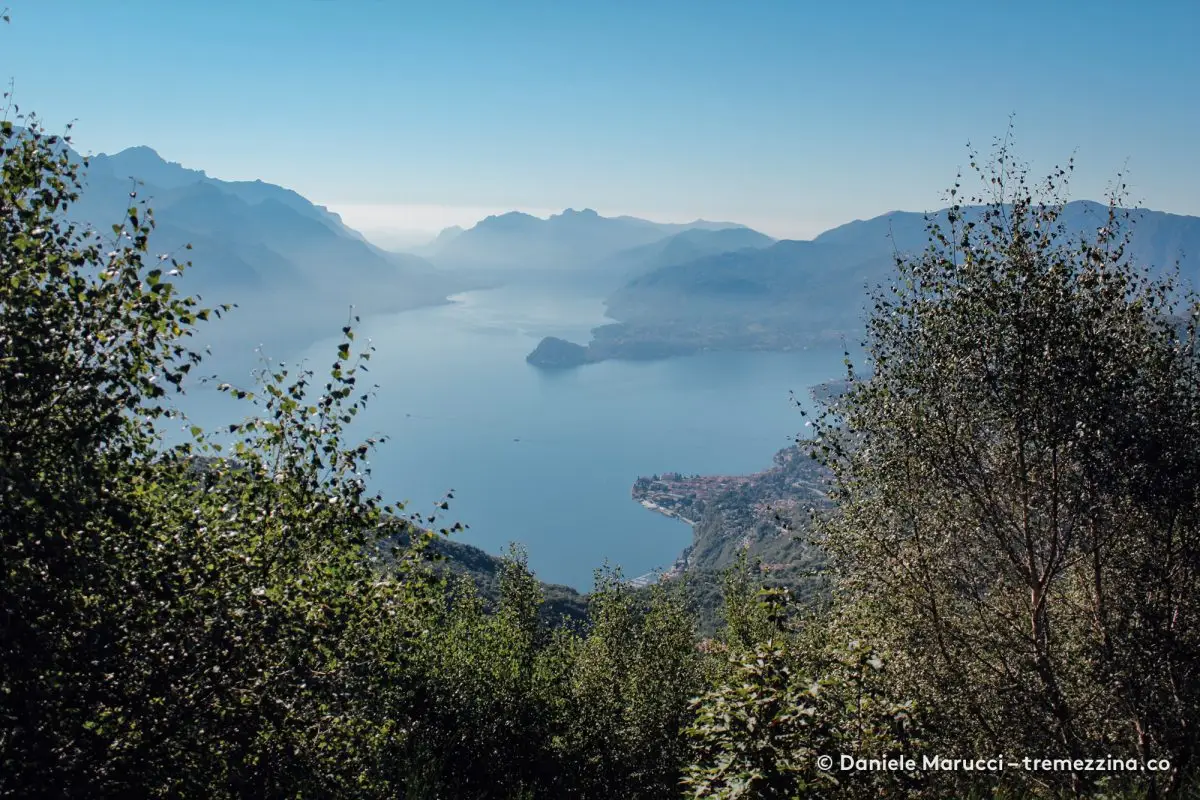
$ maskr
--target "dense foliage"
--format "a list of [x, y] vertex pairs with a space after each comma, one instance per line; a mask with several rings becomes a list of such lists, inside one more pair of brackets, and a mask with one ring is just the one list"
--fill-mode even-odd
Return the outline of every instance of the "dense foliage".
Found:
[[[588, 629], [554, 628], [543, 619], [541, 589], [516, 556], [500, 579], [498, 608], [488, 614], [475, 589], [425, 559], [431, 524], [368, 494], [366, 457], [376, 442], [348, 442], [342, 433], [369, 397], [356, 386], [365, 351], [354, 357], [349, 326], [325, 382], [281, 368], [261, 372], [256, 388], [219, 387], [255, 405], [255, 414], [225, 430], [228, 450], [192, 425], [188, 444], [167, 446], [161, 426], [179, 420], [168, 395], [200, 359], [183, 345], [194, 326], [211, 316], [192, 298], [177, 298], [171, 279], [189, 265], [148, 257], [153, 216], [135, 200], [110, 237], [73, 226], [61, 213], [78, 195], [78, 169], [61, 138], [44, 134], [33, 119], [20, 128], [4, 122], [0, 313], [0, 518], [4, 558], [0, 691], [0, 794], [7, 796], [395, 796], [491, 796], [502, 795], [661, 796], [681, 775], [688, 700], [699, 688], [694, 632], [677, 593], [660, 588], [644, 603], [611, 575], [593, 595]], [[387, 543], [404, 543], [384, 558]]]
[[[897, 286], [879, 297], [868, 336], [873, 373], [833, 401], [813, 446], [835, 476], [833, 506], [814, 529], [830, 557], [830, 603], [797, 602], [743, 557], [724, 575], [720, 623], [701, 640], [687, 578], [635, 590], [615, 572], [600, 572], [585, 617], [557, 621], [519, 551], [484, 586], [435, 562], [446, 528], [368, 492], [368, 455], [378, 442], [350, 440], [347, 430], [369, 397], [351, 325], [325, 375], [270, 366], [251, 387], [220, 386], [250, 404], [248, 417], [213, 435], [184, 421], [171, 400], [202, 360], [186, 346], [195, 327], [222, 313], [177, 293], [173, 279], [190, 265], [152, 254], [153, 215], [132, 193], [127, 215], [104, 234], [68, 222], [84, 167], [32, 118], [0, 125], [0, 796], [593, 798], [879, 796], [1005, 792], [1046, 796], [1130, 791], [1185, 794], [1195, 775], [1200, 388], [1193, 307], [1126, 263], [1114, 215], [1091, 242], [1069, 239], [1054, 225], [1061, 205], [1036, 201], [1001, 149], [994, 195], [982, 211], [956, 207], [923, 258], [901, 261]], [[1170, 759], [1162, 773], [960, 772], [843, 769], [840, 760], [993, 754]], [[163, 431], [182, 423], [187, 443], [170, 444]]]
[[1179, 791], [1195, 775], [1200, 679], [1200, 369], [1196, 341], [1198, 305], [1167, 277], [1157, 278], [1127, 257], [1125, 226], [1115, 203], [1090, 236], [1070, 236], [1061, 223], [1061, 193], [1072, 168], [1060, 168], [1036, 191], [1002, 144], [990, 170], [980, 170], [988, 193], [982, 206], [954, 205], [947, 226], [933, 224], [927, 254], [900, 262], [897, 282], [878, 294], [867, 337], [873, 376], [853, 387], [825, 421], [820, 450], [836, 473], [837, 513], [828, 526], [825, 544], [838, 564], [841, 624], [899, 655], [891, 669], [895, 692], [921, 700], [932, 716], [930, 747], [945, 755], [998, 752], [1053, 758], [1169, 759], [1167, 771], [1105, 774], [1079, 768], [1004, 776], [1004, 782], [1086, 794], [1137, 785], [1153, 793]]

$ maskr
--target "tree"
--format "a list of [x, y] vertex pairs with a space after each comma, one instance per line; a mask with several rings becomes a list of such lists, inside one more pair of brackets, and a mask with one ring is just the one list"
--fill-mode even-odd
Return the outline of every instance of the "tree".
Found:
[[[343, 442], [344, 430], [370, 394], [359, 389], [350, 327], [323, 387], [310, 372], [263, 371], [259, 393], [226, 385], [226, 390], [260, 404], [259, 414], [229, 429], [238, 439], [231, 458], [194, 426], [192, 443], [169, 448], [159, 439], [160, 424], [177, 418], [168, 397], [200, 359], [184, 345], [194, 326], [210, 316], [193, 298], [178, 297], [170, 279], [188, 266], [165, 256], [148, 260], [153, 216], [132, 194], [128, 214], [107, 239], [64, 220], [63, 212], [78, 197], [80, 165], [62, 137], [45, 135], [35, 119], [0, 123], [0, 714], [0, 793], [9, 796], [297, 796], [387, 796], [410, 705], [403, 676], [429, 586], [419, 555], [430, 534], [366, 489], [364, 460], [374, 443]], [[378, 544], [401, 526], [418, 533], [386, 574], [374, 560]]]
[[21, 779], [25, 767], [74, 781], [103, 747], [88, 732], [93, 707], [115, 691], [116, 660], [111, 645], [123, 622], [100, 599], [126, 590], [128, 577], [110, 571], [114, 528], [134, 516], [134, 504], [110, 480], [119, 471], [130, 481], [129, 458], [149, 452], [153, 422], [166, 412], [159, 400], [194, 362], [178, 342], [204, 314], [191, 301], [175, 297], [158, 264], [149, 270], [143, 262], [149, 223], [142, 209], [132, 202], [124, 225], [116, 225], [108, 248], [97, 234], [61, 221], [61, 214], [77, 197], [79, 167], [71, 158], [64, 139], [46, 135], [32, 118], [20, 129], [6, 118], [0, 125], [3, 178], [0, 184], [0, 525], [4, 566], [0, 603], [4, 613], [0, 718], [4, 718], [4, 775]]
[[[899, 687], [932, 707], [939, 721], [939, 752], [1047, 753], [1070, 757], [1170, 758], [1171, 772], [1123, 777], [1151, 791], [1179, 791], [1194, 769], [1200, 683], [1200, 391], [1195, 298], [1127, 257], [1128, 217], [1115, 198], [1092, 236], [1069, 236], [1061, 221], [1070, 166], [1055, 170], [1042, 187], [1032, 187], [1005, 139], [989, 164], [971, 163], [986, 187], [984, 198], [964, 203], [960, 179], [950, 193], [953, 203], [944, 219], [930, 218], [930, 248], [919, 257], [899, 257], [896, 283], [877, 293], [866, 342], [872, 373], [836, 401], [821, 424], [816, 454], [833, 469], [839, 509], [826, 526], [826, 545], [834, 556], [844, 622], [899, 656], [890, 666]], [[1026, 776], [1077, 792], [1096, 790], [1089, 773]]]
[[689, 700], [703, 687], [702, 657], [695, 644], [695, 621], [687, 609], [683, 585], [653, 584], [646, 594], [631, 589], [616, 571], [597, 571], [594, 592], [589, 598], [589, 630], [570, 644], [570, 670], [566, 673], [556, 749], [571, 772], [572, 796], [648, 798], [664, 797], [676, 791], [688, 755], [684, 732], [690, 719]]
[[706, 692], [692, 701], [694, 720], [688, 731], [692, 757], [683, 781], [690, 798], [872, 797], [903, 792], [911, 797], [920, 776], [903, 770], [849, 773], [840, 770], [840, 757], [886, 759], [911, 754], [919, 744], [914, 703], [892, 701], [883, 658], [866, 643], [837, 630], [825, 609], [795, 604], [786, 589], [765, 587], [753, 577], [744, 555], [725, 575], [725, 629], [707, 648], [718, 661]]

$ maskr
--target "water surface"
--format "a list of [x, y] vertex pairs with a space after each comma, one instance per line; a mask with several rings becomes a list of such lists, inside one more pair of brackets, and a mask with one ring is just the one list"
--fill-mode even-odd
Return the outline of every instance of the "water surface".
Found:
[[[669, 566], [692, 538], [688, 525], [649, 512], [629, 498], [636, 476], [671, 471], [708, 474], [753, 472], [770, 465], [772, 455], [803, 429], [804, 419], [791, 401], [790, 390], [809, 404], [807, 388], [841, 373], [841, 350], [788, 353], [712, 353], [652, 362], [605, 362], [559, 372], [542, 372], [523, 360], [543, 336], [553, 335], [583, 343], [592, 327], [605, 322], [601, 300], [556, 291], [509, 288], [463, 293], [449, 304], [363, 320], [357, 341], [369, 338], [377, 348], [368, 375], [381, 388], [362, 418], [360, 433], [386, 433], [392, 438], [372, 457], [373, 479], [388, 498], [409, 501], [411, 510], [426, 512], [451, 488], [456, 496], [444, 519], [470, 525], [460, 539], [498, 554], [510, 541], [525, 544], [533, 568], [543, 580], [589, 589], [594, 568], [609, 562], [631, 577]], [[332, 361], [336, 340], [332, 337], [307, 349], [309, 362], [322, 368]]]

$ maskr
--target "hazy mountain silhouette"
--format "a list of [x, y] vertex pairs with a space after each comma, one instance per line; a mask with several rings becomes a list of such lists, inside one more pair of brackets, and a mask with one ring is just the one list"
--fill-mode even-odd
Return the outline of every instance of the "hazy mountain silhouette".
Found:
[[[677, 316], [713, 313], [713, 303], [743, 304], [747, 298], [761, 297], [760, 305], [795, 308], [797, 313], [825, 317], [855, 314], [866, 300], [865, 285], [883, 282], [893, 273], [895, 253], [916, 253], [927, 244], [926, 215], [913, 212], [894, 212], [864, 221], [855, 221], [830, 230], [809, 241], [782, 240], [768, 247], [711, 255], [658, 268], [632, 281], [613, 296], [609, 310], [618, 319], [647, 314]], [[1131, 257], [1137, 262], [1163, 270], [1179, 263], [1183, 278], [1200, 286], [1200, 218], [1138, 209], [1129, 211], [1132, 225]], [[1069, 235], [1093, 232], [1107, 223], [1108, 206], [1087, 200], [1069, 203], [1062, 218]], [[967, 218], [980, 214], [979, 209], [968, 209]], [[932, 216], [944, 222], [945, 210]]]
[[[783, 240], [765, 247], [731, 250], [650, 269], [610, 294], [607, 301], [608, 315], [618, 323], [596, 329], [589, 350], [575, 360], [580, 363], [608, 358], [652, 358], [711, 349], [790, 349], [813, 341], [834, 339], [860, 331], [870, 288], [887, 283], [894, 273], [896, 253], [917, 253], [927, 246], [926, 214], [894, 211], [869, 220], [857, 220], [830, 230], [809, 241]], [[1163, 272], [1178, 264], [1181, 278], [1191, 287], [1200, 287], [1200, 218], [1140, 209], [1128, 211], [1133, 236], [1128, 251], [1135, 263]], [[1108, 206], [1088, 200], [1069, 203], [1062, 217], [1068, 235], [1091, 234], [1108, 223]], [[929, 217], [945, 223], [947, 211], [942, 210]], [[966, 218], [978, 217], [981, 209], [965, 209]]]
[[695, 229], [711, 230], [743, 227], [734, 223], [716, 223], [701, 221], [681, 225], [658, 223], [633, 217], [603, 217], [593, 210], [566, 209], [563, 213], [543, 219], [519, 212], [490, 216], [469, 229], [451, 237], [438, 248], [432, 259], [438, 266], [463, 272], [479, 272], [490, 275], [575, 272], [600, 265], [605, 260], [622, 251], [654, 243], [680, 232]]
[[751, 248], [763, 248], [772, 245], [776, 240], [764, 234], [746, 227], [731, 227], [718, 229], [700, 228], [691, 228], [651, 243], [618, 252], [604, 260], [599, 266], [603, 271], [625, 281], [661, 268], [686, 263], [708, 256]]
[[261, 181], [224, 181], [165, 160], [149, 147], [134, 147], [116, 154], [92, 156], [85, 174], [85, 189], [70, 215], [104, 233], [123, 218], [133, 190], [152, 207], [157, 226], [149, 244], [153, 253], [170, 253], [195, 265], [180, 280], [181, 290], [202, 295], [206, 303], [235, 302], [242, 307], [222, 329], [283, 344], [336, 333], [348, 317], [352, 304], [360, 314], [401, 309], [439, 302], [462, 286], [418, 256], [382, 251], [343, 223], [340, 217], [289, 189]]
[[152, 148], [145, 146], [135, 146], [112, 155], [100, 154], [90, 158], [89, 175], [93, 178], [115, 179], [118, 183], [134, 179], [144, 182], [146, 186], [158, 189], [180, 189], [199, 184], [206, 184], [219, 187], [224, 193], [230, 194], [250, 204], [271, 200], [281, 203], [302, 215], [318, 220], [339, 234], [362, 240], [361, 234], [346, 226], [338, 215], [312, 203], [295, 191], [261, 181], [225, 181], [211, 178], [202, 170], [191, 169], [164, 159]]
[[688, 223], [658, 223], [626, 215], [613, 218], [618, 220], [629, 221], [651, 225], [668, 234], [691, 230], [707, 230], [712, 231], [747, 227], [739, 223], [724, 221], [713, 221], [698, 219]]
[[447, 244], [460, 236], [465, 230], [462, 226], [454, 225], [441, 230], [433, 240], [419, 247], [409, 248], [409, 251], [417, 255], [427, 257], [436, 256]]
[[608, 315], [622, 322], [689, 325], [693, 322], [725, 318], [745, 319], [748, 324], [764, 325], [771, 322], [820, 327], [841, 327], [855, 319], [866, 298], [863, 287], [866, 282], [886, 275], [892, 264], [890, 255], [885, 252], [868, 257], [854, 248], [811, 241], [784, 240], [760, 249], [746, 249], [709, 255], [694, 260], [658, 268], [631, 281], [608, 298]]
[[[1120, 209], [1128, 212], [1132, 238], [1129, 253], [1134, 262], [1160, 269], [1167, 269], [1179, 261], [1183, 276], [1194, 280], [1200, 278], [1200, 218], [1146, 209]], [[836, 227], [817, 236], [813, 241], [845, 248], [848, 260], [892, 254], [897, 251], [909, 254], [923, 249], [927, 246], [926, 217], [923, 213], [895, 211], [867, 220], [858, 220]], [[1108, 223], [1108, 204], [1085, 200], [1068, 202], [1061, 217], [1068, 235], [1091, 234]], [[967, 219], [979, 219], [981, 208], [967, 208], [965, 214]], [[947, 212], [944, 208], [930, 217], [945, 225]]]

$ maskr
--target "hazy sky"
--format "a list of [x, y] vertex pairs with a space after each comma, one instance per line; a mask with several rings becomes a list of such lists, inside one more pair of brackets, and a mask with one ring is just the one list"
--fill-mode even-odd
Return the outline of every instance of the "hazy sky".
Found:
[[1129, 2], [741, 2], [582, 0], [411, 3], [389, 0], [0, 0], [11, 8], [12, 24], [0, 30], [0, 76], [14, 78], [18, 103], [55, 125], [77, 119], [76, 144], [85, 152], [108, 152], [147, 143], [167, 158], [223, 178], [258, 178], [292, 187], [365, 229], [433, 229], [514, 207], [540, 214], [570, 206], [670, 220], [732, 218], [780, 236], [807, 236], [838, 223], [891, 210], [936, 208], [972, 142], [985, 147], [1015, 113], [1020, 151], [1039, 168], [1077, 153], [1075, 196], [1099, 197], [1111, 177], [1128, 162], [1134, 198], [1153, 208], [1200, 215], [1200, 0]]

